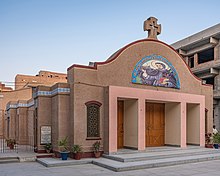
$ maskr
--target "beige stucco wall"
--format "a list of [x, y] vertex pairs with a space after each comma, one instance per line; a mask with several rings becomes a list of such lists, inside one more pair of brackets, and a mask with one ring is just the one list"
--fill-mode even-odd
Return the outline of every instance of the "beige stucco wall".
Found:
[[212, 87], [211, 85], [210, 88], [211, 90], [207, 89], [207, 86], [206, 89], [201, 89], [201, 94], [204, 94], [205, 96], [205, 106], [208, 111], [207, 114], [207, 131], [208, 133], [212, 133], [213, 127], [213, 92], [212, 92], [209, 94], [210, 91], [212, 91]]
[[69, 95], [57, 95], [58, 97], [58, 103], [59, 101], [58, 108], [59, 126], [59, 137], [61, 138], [65, 138], [63, 137], [69, 136]]
[[0, 133], [0, 138], [3, 138], [4, 122], [5, 112], [4, 110], [0, 110], [0, 130], [1, 128]]
[[199, 133], [200, 129], [199, 122], [200, 114], [199, 105], [193, 104], [187, 104], [187, 117], [186, 115], [187, 119], [187, 143], [190, 144], [199, 144], [200, 137]]
[[28, 129], [27, 131], [28, 127], [27, 118], [28, 118], [27, 109], [29, 108], [19, 107], [21, 108], [17, 108], [18, 119], [17, 117], [18, 122], [15, 124], [19, 124], [18, 127], [18, 136], [17, 136], [18, 138], [16, 139], [18, 143], [19, 144], [23, 144], [21, 145], [27, 144], [28, 140]]
[[125, 100], [124, 103], [124, 146], [136, 148], [138, 147], [138, 110], [138, 104], [137, 100]]
[[53, 134], [51, 134], [52, 140], [52, 144], [54, 149], [58, 149], [57, 147], [59, 135], [59, 126], [58, 111], [58, 98], [57, 96], [53, 96], [51, 102], [52, 100], [51, 104], [52, 102], [51, 106], [52, 104], [51, 118], [52, 116], [51, 121], [52, 129], [51, 133]]
[[27, 100], [31, 99], [32, 95], [32, 88], [23, 88], [25, 89], [11, 91], [9, 92], [1, 92], [0, 95], [3, 97], [0, 100], [1, 102], [0, 103], [1, 107], [0, 108], [5, 110], [6, 108], [7, 103], [11, 101], [26, 100]]
[[181, 123], [180, 119], [181, 115], [181, 107], [180, 103], [166, 103], [165, 106], [165, 144], [170, 145], [175, 145], [180, 146], [180, 139], [181, 133], [180, 135]]
[[32, 89], [30, 88], [23, 88], [25, 89], [16, 90], [8, 92], [0, 92], [0, 113], [1, 111], [0, 116], [0, 136], [4, 134], [4, 131], [7, 131], [6, 126], [4, 125], [5, 123], [4, 116], [6, 108], [7, 103], [14, 101], [23, 100], [27, 100], [31, 98], [32, 94]]
[[34, 86], [43, 85], [47, 86], [51, 86], [59, 82], [67, 83], [66, 74], [53, 72], [47, 71], [41, 71], [35, 76], [29, 75], [25, 75], [17, 74], [15, 78], [15, 90], [23, 89], [25, 87], [30, 86], [28, 85]]
[[[71, 93], [74, 93], [74, 98], [73, 100], [71, 96], [70, 103], [72, 105], [70, 108], [72, 114], [74, 114], [70, 116], [71, 125], [70, 128], [70, 135], [74, 135], [73, 139], [72, 137], [71, 139], [71, 143], [74, 144], [78, 144], [83, 145], [84, 151], [91, 151], [92, 149], [92, 145], [96, 140], [103, 139], [104, 135], [103, 133], [104, 123], [103, 124], [104, 118], [103, 120], [104, 114], [104, 105], [103, 107], [104, 101], [104, 87], [100, 86], [100, 87], [93, 86], [80, 84], [74, 84], [74, 89], [71, 89]], [[94, 100], [99, 102], [103, 104], [101, 105], [100, 110], [100, 138], [99, 138], [92, 140], [88, 140], [87, 137], [87, 111], [85, 103], [90, 101], [94, 101]], [[103, 142], [101, 142], [101, 146], [103, 146]], [[74, 129], [74, 133], [72, 132]]]
[[[16, 137], [16, 131], [15, 133], [16, 129], [16, 124], [15, 126], [16, 122], [17, 114], [17, 109], [11, 109], [9, 110], [10, 118], [9, 129], [10, 130], [6, 130], [5, 133], [7, 136], [8, 131], [9, 131], [9, 136], [8, 136], [5, 137], [10, 138], [15, 139]], [[7, 120], [4, 121], [6, 122], [5, 127], [7, 124]]]
[[34, 108], [35, 110], [34, 106], [32, 106], [28, 108], [28, 110], [27, 114], [28, 114], [27, 120], [28, 128], [27, 126], [28, 140], [28, 144], [32, 146], [34, 146]]
[[[69, 144], [71, 144], [69, 134], [70, 136], [69, 130], [69, 126], [70, 122], [69, 119], [70, 115], [69, 110], [70, 105], [69, 94], [68, 92], [58, 92], [59, 87], [60, 88], [69, 88], [69, 85], [65, 83], [57, 83], [51, 87], [45, 86], [38, 86], [35, 92], [37, 95], [35, 98], [36, 103], [35, 105], [37, 108], [37, 126], [38, 130], [37, 139], [37, 144], [38, 150], [44, 150], [44, 144], [41, 144], [40, 138], [41, 133], [40, 128], [41, 130], [41, 126], [51, 126], [51, 133], [52, 145], [54, 150], [58, 150], [58, 146], [57, 145], [59, 140], [68, 137]], [[37, 92], [43, 92], [46, 94], [40, 94], [38, 95]]]
[[38, 144], [37, 143], [38, 150], [44, 150], [43, 145], [40, 144], [41, 136], [41, 126], [51, 126], [51, 98], [49, 97], [43, 96], [39, 96], [38, 99], [38, 112], [37, 117], [38, 122], [37, 126], [38, 130], [37, 138]]
[[[56, 95], [52, 97], [52, 116], [51, 120], [52, 124], [52, 144], [54, 148], [54, 150], [58, 150], [58, 148], [57, 144], [60, 139], [65, 139], [63, 138], [68, 137], [68, 141], [69, 139], [69, 100], [69, 95]], [[69, 140], [69, 144], [71, 144], [70, 142]]]
[[[33, 125], [34, 121], [34, 106], [28, 106], [33, 103], [33, 99], [28, 100], [30, 101], [22, 100], [16, 101], [12, 101], [7, 104], [8, 107], [7, 112], [5, 116], [5, 137], [15, 139], [18, 144], [24, 145], [28, 145], [28, 144], [33, 146], [34, 141], [34, 137], [33, 133], [34, 127]], [[9, 128], [8, 127], [8, 118], [10, 119]], [[8, 134], [9, 132], [9, 136]]]
[[[27, 107], [26, 105], [27, 105], [29, 101], [24, 100], [20, 100], [18, 101], [10, 102], [7, 104], [9, 108], [7, 111], [5, 118], [5, 136], [8, 138], [16, 139], [16, 141], [17, 143], [22, 145], [31, 144], [31, 138], [30, 140], [31, 134], [33, 137], [33, 111], [31, 107]], [[9, 127], [9, 129], [7, 124], [8, 122], [8, 118], [10, 119]], [[9, 136], [8, 134], [9, 131]], [[30, 133], [30, 137], [29, 135]]]

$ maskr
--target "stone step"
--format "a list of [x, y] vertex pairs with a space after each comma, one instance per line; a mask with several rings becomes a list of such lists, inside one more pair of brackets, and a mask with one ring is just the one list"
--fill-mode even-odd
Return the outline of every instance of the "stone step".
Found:
[[19, 158], [17, 157], [0, 157], [0, 164], [11, 163], [19, 162]]
[[87, 164], [91, 164], [93, 159], [91, 158], [84, 158], [80, 160], [76, 160], [69, 158], [67, 160], [63, 160], [56, 158], [37, 158], [36, 161], [41, 164], [45, 166], [46, 167], [54, 167], [65, 166], [78, 165]]
[[93, 160], [93, 164], [112, 170], [117, 172], [124, 171], [134, 170], [151, 168], [168, 166], [184, 164], [189, 163], [193, 163], [205, 161], [214, 160], [220, 159], [220, 154], [218, 151], [217, 153], [209, 154], [196, 155], [176, 157], [171, 158], [167, 158], [150, 160], [139, 161], [129, 162], [121, 162], [105, 158], [101, 158], [97, 160]]
[[[164, 152], [169, 151], [173, 151], [173, 149], [177, 150], [181, 150], [181, 148], [179, 147], [161, 146], [163, 147], [148, 147], [144, 150], [143, 151], [139, 151], [134, 149], [119, 149], [117, 152], [113, 153], [117, 155], [118, 154], [122, 155], [120, 154], [129, 154], [138, 153], [153, 152], [157, 152], [159, 151]], [[192, 148], [199, 148], [196, 146], [194, 147], [189, 147]]]
[[169, 158], [185, 156], [198, 155], [220, 153], [220, 150], [211, 149], [203, 148], [196, 148], [194, 149], [186, 149], [182, 150], [176, 149], [164, 152], [165, 151], [150, 152], [146, 152], [136, 153], [138, 152], [127, 154], [117, 154], [109, 155], [103, 154], [103, 157], [114, 160], [122, 162], [129, 162], [140, 161], [151, 160]]
[[19, 159], [20, 162], [31, 162], [36, 161], [36, 156], [20, 156]]

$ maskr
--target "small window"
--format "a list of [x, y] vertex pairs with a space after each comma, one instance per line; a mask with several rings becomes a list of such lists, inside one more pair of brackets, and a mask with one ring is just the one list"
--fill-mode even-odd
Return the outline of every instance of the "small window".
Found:
[[208, 78], [204, 78], [202, 79], [203, 83], [204, 84], [208, 84], [213, 85], [213, 90], [214, 88], [214, 77], [210, 77]]
[[199, 53], [198, 54], [198, 64], [204, 63], [207, 62], [214, 60], [214, 48], [210, 48], [210, 49], [203, 51]]
[[188, 58], [188, 64], [190, 68], [193, 68], [194, 66], [194, 55], [190, 56]]
[[87, 138], [96, 138], [100, 137], [100, 109], [101, 103], [95, 101], [91, 101], [84, 104], [87, 106]]

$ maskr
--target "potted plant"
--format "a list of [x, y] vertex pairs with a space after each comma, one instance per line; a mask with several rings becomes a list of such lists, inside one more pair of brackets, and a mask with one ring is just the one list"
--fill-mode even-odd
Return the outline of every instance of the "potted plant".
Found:
[[74, 159], [79, 160], [81, 159], [82, 155], [83, 149], [81, 145], [76, 145], [78, 144], [74, 145], [73, 144], [72, 151], [74, 154]]
[[46, 151], [48, 153], [52, 152], [51, 151], [52, 147], [51, 143], [47, 143], [47, 145], [46, 143], [44, 147]]
[[93, 145], [94, 153], [95, 157], [98, 158], [102, 155], [101, 154], [100, 148], [101, 144], [100, 141], [96, 141]]
[[61, 156], [62, 160], [67, 160], [69, 152], [68, 147], [67, 148], [68, 142], [67, 137], [64, 139], [62, 139], [58, 141], [58, 144]]
[[14, 145], [16, 144], [16, 140], [14, 139], [8, 139], [8, 143], [7, 141], [9, 147], [11, 148], [9, 149], [14, 149]]
[[213, 148], [212, 139], [212, 133], [206, 133], [205, 136], [205, 147], [208, 148]]
[[218, 149], [219, 148], [220, 140], [220, 134], [218, 133], [214, 134], [213, 135], [213, 145], [215, 149]]

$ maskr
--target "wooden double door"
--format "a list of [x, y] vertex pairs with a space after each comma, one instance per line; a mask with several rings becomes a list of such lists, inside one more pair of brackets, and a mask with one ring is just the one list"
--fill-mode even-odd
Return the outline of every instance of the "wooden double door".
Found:
[[[146, 125], [145, 124], [146, 130], [145, 129], [146, 139], [146, 147], [151, 147], [162, 146], [164, 145], [165, 129], [165, 104], [159, 103], [146, 103], [145, 121]], [[117, 108], [118, 109], [117, 114], [117, 148], [119, 149], [124, 147], [124, 101], [118, 101]]]
[[146, 147], [150, 147], [163, 146], [165, 143], [165, 104], [161, 103], [146, 103], [146, 121], [145, 119], [146, 126], [145, 124], [146, 130], [145, 129], [146, 136]]

